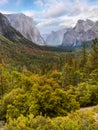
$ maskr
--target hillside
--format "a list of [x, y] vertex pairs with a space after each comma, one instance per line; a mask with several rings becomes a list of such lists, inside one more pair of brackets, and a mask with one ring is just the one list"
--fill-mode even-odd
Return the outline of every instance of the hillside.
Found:
[[[35, 57], [37, 57], [41, 51], [42, 50], [40, 46], [39, 46], [34, 43], [33, 43], [25, 38], [17, 31], [13, 28], [7, 19], [4, 15], [0, 13], [0, 62], [1, 64], [3, 60], [6, 64], [12, 63], [11, 64], [15, 65], [19, 64], [20, 65], [26, 64], [30, 64], [31, 60], [32, 59]], [[38, 58], [35, 58], [36, 59]]]
[[4, 125], [4, 130], [9, 130], [18, 129], [16, 130], [24, 129], [29, 130], [27, 129], [33, 130], [42, 129], [46, 129], [60, 130], [61, 128], [69, 130], [70, 129], [75, 130], [79, 130], [87, 128], [88, 129], [92, 129], [97, 130], [98, 126], [97, 125], [97, 107], [95, 111], [87, 111], [82, 110], [78, 111], [81, 107], [86, 107], [96, 105], [98, 104], [98, 45], [97, 47], [98, 41], [96, 40], [93, 41], [92, 47], [88, 53], [85, 47], [80, 50], [73, 52], [54, 52], [36, 49], [31, 46], [26, 46], [26, 42], [21, 43], [19, 42], [16, 44], [8, 39], [1, 35], [0, 36], [0, 60], [1, 58], [0, 70], [0, 119], [6, 122], [5, 127]]

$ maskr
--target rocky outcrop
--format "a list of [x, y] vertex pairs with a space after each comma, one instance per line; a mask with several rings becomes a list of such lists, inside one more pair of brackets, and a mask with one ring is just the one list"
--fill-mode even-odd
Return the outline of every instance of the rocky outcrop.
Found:
[[87, 42], [90, 41], [95, 38], [98, 37], [98, 22], [94, 22], [90, 20], [85, 20], [87, 21], [81, 20], [79, 20], [74, 28], [67, 30], [67, 31], [64, 35], [63, 39], [62, 46], [78, 46], [82, 44], [83, 42]]
[[38, 30], [34, 24], [34, 22], [32, 18], [24, 15], [25, 14], [19, 13], [21, 14], [11, 14], [5, 15], [8, 19], [11, 24], [12, 28], [13, 27], [23, 35], [24, 37], [33, 42], [40, 45], [45, 45], [45, 43]]
[[0, 33], [7, 38], [14, 41], [16, 38], [17, 40], [23, 38], [23, 36], [17, 31], [13, 28], [6, 17], [1, 13], [0, 14]]

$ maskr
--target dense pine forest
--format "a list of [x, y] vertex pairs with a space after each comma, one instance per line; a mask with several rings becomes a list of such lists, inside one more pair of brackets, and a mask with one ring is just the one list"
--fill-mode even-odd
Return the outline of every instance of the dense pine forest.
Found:
[[[5, 47], [5, 44], [1, 44], [1, 42], [8, 40], [3, 38], [0, 42], [1, 46], [0, 51], [0, 57], [1, 61], [0, 68], [0, 120], [4, 121], [4, 129], [7, 130], [97, 130], [98, 128], [98, 86], [98, 40], [96, 39], [92, 41], [91, 47], [87, 48], [84, 43], [80, 49], [77, 49], [71, 52], [61, 52], [40, 50], [34, 50], [29, 48], [26, 52], [24, 46], [20, 46], [20, 51], [18, 47], [13, 45], [13, 48], [7, 48], [8, 44], [13, 44], [8, 41], [6, 42], [8, 43]], [[94, 111], [82, 111], [79, 109], [86, 107], [90, 107], [95, 105]]]

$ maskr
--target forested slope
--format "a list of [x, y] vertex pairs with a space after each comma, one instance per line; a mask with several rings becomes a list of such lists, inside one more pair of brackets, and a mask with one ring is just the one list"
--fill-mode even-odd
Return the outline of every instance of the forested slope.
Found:
[[[81, 107], [93, 106], [98, 104], [98, 43], [97, 39], [94, 40], [90, 50], [87, 50], [85, 46], [83, 46], [82, 50], [77, 50], [73, 52], [54, 52], [29, 48], [29, 49], [23, 45], [20, 44], [20, 48], [12, 45], [13, 49], [9, 46], [14, 43], [0, 35], [1, 54], [0, 75], [0, 120], [4, 120], [7, 122], [5, 130], [22, 129], [27, 129], [25, 130], [32, 129], [37, 130], [41, 129], [45, 130], [50, 129], [56, 130], [64, 129], [68, 130], [70, 129], [74, 130], [86, 129], [90, 130], [91, 129], [97, 130], [98, 127], [96, 121], [91, 113], [83, 113], [79, 112], [79, 113], [75, 112]], [[62, 120], [61, 124], [59, 121]], [[68, 113], [72, 113], [71, 115]], [[15, 49], [15, 51], [12, 50]]]

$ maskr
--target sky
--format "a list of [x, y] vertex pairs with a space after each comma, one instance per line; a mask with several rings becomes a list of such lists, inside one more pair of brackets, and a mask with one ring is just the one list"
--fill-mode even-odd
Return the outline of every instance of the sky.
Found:
[[85, 19], [90, 19], [94, 21], [98, 20], [98, 0], [0, 0], [0, 12], [7, 14], [14, 13], [24, 13], [24, 14], [33, 18], [35, 24], [41, 33], [42, 34], [47, 34], [51, 32], [52, 31], [58, 30], [64, 28], [72, 27], [75, 26], [76, 22], [80, 19], [87, 20]]

